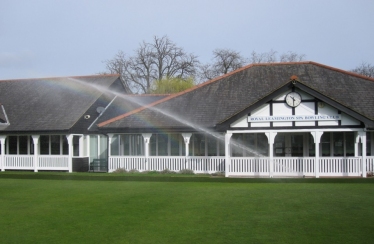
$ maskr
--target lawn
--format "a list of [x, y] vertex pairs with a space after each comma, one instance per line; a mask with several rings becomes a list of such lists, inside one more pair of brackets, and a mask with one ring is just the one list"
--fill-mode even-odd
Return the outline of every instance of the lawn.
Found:
[[217, 180], [207, 177], [154, 177], [149, 180], [136, 180], [136, 176], [117, 177], [104, 175], [95, 176], [79, 174], [24, 173], [6, 173], [0, 173], [0, 229], [1, 243], [369, 243], [373, 242], [372, 232], [374, 227], [374, 179], [350, 179], [346, 180], [324, 179], [262, 179]]

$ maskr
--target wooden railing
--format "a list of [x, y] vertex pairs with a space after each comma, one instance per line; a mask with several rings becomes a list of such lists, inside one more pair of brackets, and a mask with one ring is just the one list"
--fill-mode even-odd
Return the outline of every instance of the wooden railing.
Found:
[[68, 155], [39, 155], [38, 158], [38, 164], [37, 169], [40, 170], [69, 170], [68, 165]]
[[[135, 170], [142, 171], [159, 171], [168, 170], [178, 172], [184, 169], [188, 169], [192, 170], [196, 173], [212, 173], [225, 171], [225, 157], [185, 157], [175, 156], [169, 157], [157, 156], [152, 156], [147, 158], [143, 156], [113, 156], [109, 158], [109, 172], [113, 172], [117, 169]], [[38, 155], [38, 163], [35, 168], [34, 161], [34, 155], [4, 155], [0, 160], [1, 169], [10, 170], [69, 170], [68, 161], [68, 155]], [[319, 176], [362, 176], [362, 157], [321, 157], [319, 160]], [[315, 176], [315, 157], [275, 157], [272, 161], [273, 177], [292, 176]], [[229, 176], [259, 176], [266, 177], [270, 176], [270, 159], [267, 157], [231, 157], [228, 172]], [[374, 156], [368, 156], [366, 159], [366, 170], [369, 174], [374, 171]]]
[[35, 168], [34, 162], [35, 158], [34, 155], [4, 155], [4, 166], [3, 166], [5, 170], [68, 170], [68, 155], [38, 155], [38, 162]]
[[133, 170], [142, 171], [159, 171], [168, 170], [172, 171], [177, 172], [184, 169], [190, 169], [197, 173], [212, 173], [224, 171], [224, 157], [189, 157], [173, 156], [169, 157], [157, 156], [152, 156], [147, 158], [143, 156], [133, 156], [129, 157], [119, 156], [113, 156], [109, 158], [109, 172], [113, 172], [117, 169]]

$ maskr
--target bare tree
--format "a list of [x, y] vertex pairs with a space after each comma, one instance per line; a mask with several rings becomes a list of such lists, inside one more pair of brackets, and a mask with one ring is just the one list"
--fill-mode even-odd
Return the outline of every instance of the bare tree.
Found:
[[374, 65], [372, 65], [366, 62], [362, 62], [360, 65], [350, 71], [369, 77], [374, 78]]
[[[123, 51], [119, 51], [115, 56], [113, 59], [105, 61], [106, 63], [106, 69], [112, 74], [118, 74], [122, 75], [120, 77], [121, 81], [125, 87], [126, 93], [132, 93], [131, 86], [131, 85], [127, 80], [123, 79], [123, 75], [128, 65], [128, 61]], [[104, 75], [107, 72], [103, 72]]]
[[306, 55], [304, 54], [299, 54], [295, 52], [289, 51], [286, 53], [284, 53], [280, 55], [280, 62], [299, 62], [305, 60]]
[[111, 73], [117, 73], [121, 74], [124, 85], [130, 89], [134, 93], [150, 93], [152, 84], [155, 80], [161, 80], [165, 78], [174, 78], [187, 79], [195, 76], [198, 63], [197, 57], [195, 55], [186, 53], [182, 48], [176, 46], [167, 36], [159, 37], [155, 36], [152, 43], [148, 43], [144, 41], [140, 44], [139, 48], [135, 51], [135, 55], [131, 57], [126, 57], [122, 51], [118, 52], [113, 59], [105, 61], [107, 70]]
[[249, 59], [249, 62], [252, 63], [272, 63], [277, 62], [277, 55], [276, 57], [277, 52], [272, 49], [268, 52], [262, 53], [258, 53], [254, 51], [252, 51], [251, 56]]
[[213, 58], [213, 63], [211, 64], [205, 64], [200, 66], [200, 77], [203, 79], [211, 79], [218, 76], [222, 75], [237, 69], [241, 67], [247, 62], [246, 59], [241, 56], [240, 53], [229, 49], [215, 49], [213, 52], [214, 57]]

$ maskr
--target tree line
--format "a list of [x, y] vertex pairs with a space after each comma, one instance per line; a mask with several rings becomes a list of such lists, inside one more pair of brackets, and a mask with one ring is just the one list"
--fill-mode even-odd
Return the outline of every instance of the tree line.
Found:
[[[300, 54], [291, 51], [279, 54], [272, 49], [268, 52], [260, 53], [253, 51], [249, 57], [242, 56], [239, 52], [229, 49], [214, 49], [212, 63], [201, 63], [196, 55], [187, 52], [182, 48], [178, 46], [166, 36], [160, 37], [154, 36], [152, 42], [147, 42], [143, 41], [133, 55], [129, 56], [122, 51], [120, 51], [111, 59], [104, 61], [107, 70], [102, 73], [120, 74], [121, 80], [128, 93], [175, 93], [189, 88], [204, 81], [223, 75], [249, 64], [258, 63], [294, 62], [305, 61], [306, 54]], [[363, 63], [350, 71], [369, 77], [374, 77], [374, 66], [367, 63]]]

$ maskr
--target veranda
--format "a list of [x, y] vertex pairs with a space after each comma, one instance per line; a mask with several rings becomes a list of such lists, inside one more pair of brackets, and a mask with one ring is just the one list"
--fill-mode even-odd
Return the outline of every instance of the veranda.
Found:
[[365, 177], [369, 173], [374, 171], [373, 141], [373, 132], [357, 131], [348, 130], [312, 131], [266, 131], [262, 132], [234, 131], [214, 135], [198, 133], [120, 134], [96, 135], [36, 135], [0, 136], [1, 154], [0, 160], [1, 170], [32, 170], [36, 172], [41, 170], [64, 171], [73, 172], [74, 161], [84, 160], [88, 163], [97, 158], [108, 159], [108, 173], [119, 169], [146, 171], [159, 171], [168, 170], [177, 172], [183, 169], [189, 169], [197, 173], [209, 173], [224, 172], [227, 177], [234, 176], [263, 177], [310, 177], [331, 176], [342, 177], [346, 176]]
[[189, 169], [197, 173], [206, 173], [225, 172], [226, 177], [233, 176], [272, 177], [310, 177], [331, 176], [342, 177], [347, 176], [366, 177], [368, 172], [373, 172], [374, 157], [371, 152], [374, 152], [372, 140], [374, 133], [348, 129], [342, 131], [332, 129], [328, 131], [273, 131], [258, 132], [238, 131], [232, 131], [225, 134], [196, 134], [192, 133], [170, 134], [109, 134], [109, 173], [119, 169], [146, 171], [160, 171], [164, 170], [179, 171], [183, 169]]

